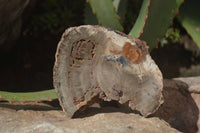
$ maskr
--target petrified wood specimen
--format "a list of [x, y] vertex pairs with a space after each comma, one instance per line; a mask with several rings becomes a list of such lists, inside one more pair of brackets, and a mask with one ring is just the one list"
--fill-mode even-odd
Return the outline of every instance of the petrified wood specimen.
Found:
[[96, 26], [84, 25], [86, 26], [73, 27], [66, 30], [63, 34], [60, 42], [59, 42], [56, 54], [56, 59], [54, 67], [54, 86], [57, 92], [61, 106], [66, 113], [71, 117], [78, 110], [90, 105], [99, 99], [103, 99], [105, 101], [115, 100], [122, 104], [128, 102], [131, 109], [139, 111], [142, 115], [147, 116], [156, 110], [163, 101], [162, 98], [162, 89], [163, 85], [162, 80], [162, 74], [148, 53], [148, 47], [145, 42], [135, 38], [131, 38], [124, 34], [117, 31], [110, 30], [100, 26]]

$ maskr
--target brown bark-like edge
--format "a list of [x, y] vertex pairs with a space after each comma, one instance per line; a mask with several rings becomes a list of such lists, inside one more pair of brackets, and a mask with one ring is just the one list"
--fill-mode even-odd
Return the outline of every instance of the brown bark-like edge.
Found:
[[[63, 34], [60, 42], [59, 42], [56, 54], [56, 58], [53, 75], [54, 79], [54, 86], [57, 92], [60, 104], [65, 112], [71, 117], [73, 116], [75, 112], [84, 106], [96, 102], [95, 97], [97, 97], [106, 101], [114, 100], [118, 101], [122, 104], [128, 102], [131, 109], [140, 111], [141, 115], [147, 116], [156, 111], [163, 102], [162, 95], [162, 74], [148, 53], [148, 48], [144, 41], [137, 39], [131, 38], [121, 32], [115, 31], [98, 26], [84, 25], [86, 26], [73, 27], [66, 30]], [[123, 53], [123, 47], [127, 42], [131, 44], [134, 52], [139, 52], [139, 57], [136, 63], [129, 60]], [[78, 50], [84, 46], [87, 50], [92, 44], [96, 47], [91, 49], [95, 59], [90, 59], [85, 50]], [[86, 77], [91, 74], [82, 74], [84, 70], [89, 71], [87, 68], [91, 67], [93, 79], [88, 78], [84, 78], [84, 83], [81, 81], [81, 75]], [[80, 87], [77, 88], [73, 86], [73, 83], [80, 83]], [[85, 89], [83, 85], [87, 85], [91, 84], [95, 85]], [[88, 66], [87, 62], [94, 64], [96, 63], [96, 66]], [[76, 81], [74, 81], [74, 75], [78, 72], [79, 76], [75, 75]], [[70, 73], [72, 77], [69, 76], [65, 77], [67, 73]], [[82, 54], [86, 57], [76, 56], [78, 55]], [[83, 67], [84, 68], [79, 70], [79, 67]], [[129, 55], [138, 55], [130, 53]], [[89, 79], [88, 84], [85, 82]], [[72, 90], [76, 88], [76, 92]], [[72, 63], [70, 66], [70, 59]], [[109, 69], [111, 65], [112, 69]], [[64, 74], [60, 71], [64, 71]]]

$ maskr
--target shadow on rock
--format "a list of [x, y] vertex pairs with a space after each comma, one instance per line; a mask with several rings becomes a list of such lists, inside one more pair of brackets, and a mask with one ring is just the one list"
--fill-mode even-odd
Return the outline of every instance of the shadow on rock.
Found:
[[199, 116], [199, 112], [198, 108], [190, 94], [187, 90], [188, 86], [187, 84], [181, 81], [169, 80], [164, 80], [164, 85], [163, 92], [164, 102], [158, 110], [153, 114], [149, 117], [158, 117], [164, 120], [169, 123], [172, 127], [182, 132], [189, 133], [194, 133], [198, 131], [197, 123]]
[[113, 101], [107, 102], [108, 101], [103, 101], [100, 103], [96, 103], [82, 111], [81, 109], [76, 112], [73, 117], [74, 118], [83, 118], [92, 116], [102, 113], [110, 113], [119, 112], [128, 114], [130, 113], [141, 114], [137, 111], [135, 111], [131, 110], [128, 106], [128, 103], [123, 104], [119, 104], [117, 101]]

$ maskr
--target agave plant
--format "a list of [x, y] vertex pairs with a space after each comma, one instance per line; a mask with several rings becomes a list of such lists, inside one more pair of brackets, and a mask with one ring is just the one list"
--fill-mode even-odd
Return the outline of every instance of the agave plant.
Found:
[[[169, 0], [165, 1], [161, 0], [143, 0], [143, 2], [137, 19], [135, 23], [129, 33], [129, 36], [140, 39], [146, 41], [150, 48], [150, 51], [156, 46], [158, 42], [164, 35], [167, 29], [170, 25], [171, 24], [174, 17], [177, 13], [180, 6], [183, 2], [183, 0]], [[93, 24], [97, 24], [117, 30], [122, 31], [123, 33], [123, 28], [122, 24], [124, 20], [124, 16], [126, 11], [126, 4], [127, 0], [88, 0], [90, 7], [86, 6], [85, 23]]]
[[192, 38], [199, 47], [200, 45], [200, 13], [199, 15], [200, 10], [199, 5], [200, 5], [200, 1], [198, 0], [186, 0], [182, 7], [180, 9], [180, 16], [179, 14], [178, 18], [182, 25], [186, 30], [187, 32]]
[[[200, 21], [199, 10], [198, 6], [200, 2], [199, 0], [186, 0], [184, 4], [181, 8], [179, 13], [179, 6], [185, 1], [183, 0], [143, 0], [141, 8], [137, 18], [128, 34], [129, 36], [140, 39], [146, 41], [149, 46], [150, 51], [155, 48], [161, 38], [164, 36], [174, 17], [179, 14], [178, 18], [181, 23], [186, 30], [196, 43], [200, 46]], [[122, 25], [125, 20], [125, 15], [127, 7], [127, 0], [87, 0], [87, 3], [85, 7], [85, 24], [99, 25], [123, 32], [124, 30]], [[16, 93], [4, 92], [0, 91], [0, 101], [4, 100], [16, 102], [21, 101], [29, 101], [46, 100], [58, 98], [57, 97], [56, 93], [53, 88], [52, 90], [28, 93]]]

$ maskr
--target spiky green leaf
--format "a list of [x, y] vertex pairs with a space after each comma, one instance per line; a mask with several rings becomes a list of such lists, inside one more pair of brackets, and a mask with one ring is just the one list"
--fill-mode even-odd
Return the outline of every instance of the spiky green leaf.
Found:
[[142, 4], [142, 7], [141, 7], [139, 15], [134, 25], [129, 34], [131, 36], [136, 38], [140, 38], [139, 37], [142, 32], [145, 25], [146, 20], [148, 16], [148, 8], [150, 4], [150, 1], [152, 0], [144, 0]]
[[103, 26], [117, 30], [122, 31], [123, 29], [123, 28], [119, 21], [119, 17], [116, 12], [113, 5], [112, 0], [89, 0], [89, 2], [92, 8], [93, 13], [95, 14], [98, 20], [98, 23]]
[[186, 0], [184, 4], [180, 9], [180, 14], [179, 19], [183, 26], [192, 38], [196, 43], [199, 47], [200, 45], [200, 6], [199, 8], [200, 4], [200, 0]]
[[120, 18], [120, 23], [123, 23], [125, 18], [126, 10], [127, 0], [113, 0], [113, 5], [115, 9], [115, 10], [119, 16]]
[[86, 3], [85, 8], [84, 16], [85, 16], [84, 22], [85, 24], [96, 25], [98, 24], [98, 21], [96, 17], [93, 13], [90, 5], [88, 4], [90, 3]]
[[150, 52], [158, 43], [159, 39], [163, 37], [166, 31], [166, 30], [170, 25], [179, 8], [179, 7], [183, 1], [184, 0], [164, 0], [166, 1], [160, 0], [144, 0], [143, 3], [140, 13], [133, 28], [129, 34], [130, 36], [134, 37], [138, 37], [142, 40], [145, 40], [150, 47]]

